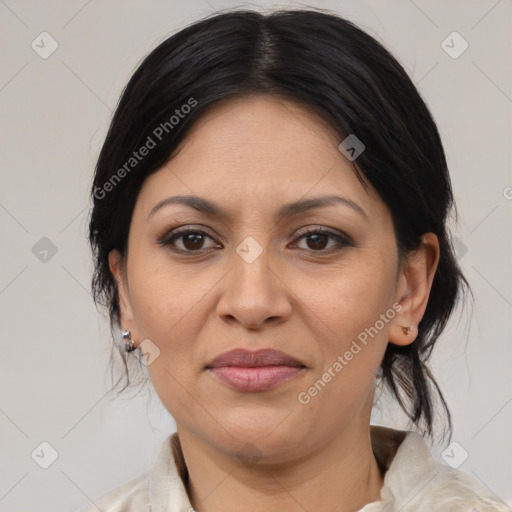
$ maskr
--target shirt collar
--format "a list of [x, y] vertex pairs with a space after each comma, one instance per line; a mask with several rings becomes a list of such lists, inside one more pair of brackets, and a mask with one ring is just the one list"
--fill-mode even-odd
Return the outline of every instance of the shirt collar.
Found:
[[150, 472], [149, 491], [150, 502], [152, 506], [152, 512], [189, 512], [193, 509], [188, 497], [186, 489], [186, 485], [188, 481], [188, 471], [184, 459], [179, 438], [176, 431], [166, 439], [162, 444]]
[[[362, 508], [359, 512], [366, 512], [374, 509], [375, 505], [381, 506], [387, 503], [395, 503], [402, 500], [412, 492], [417, 492], [438, 474], [438, 468], [424, 439], [418, 433], [397, 430], [371, 425], [370, 432], [372, 447], [378, 463], [385, 472], [384, 482], [378, 502], [371, 503]], [[188, 472], [184, 459], [178, 434], [176, 431], [166, 438], [162, 444], [150, 472], [149, 493], [152, 512], [190, 512], [194, 510], [190, 502], [186, 489], [188, 481]], [[403, 467], [407, 467], [407, 471], [403, 471]]]
[[372, 444], [376, 458], [379, 462], [379, 450], [382, 446], [387, 447], [385, 456], [386, 470], [383, 485], [381, 489], [379, 501], [368, 504], [359, 511], [367, 512], [391, 504], [397, 510], [401, 510], [411, 499], [419, 494], [442, 470], [434, 459], [428, 446], [423, 437], [417, 433], [412, 431], [407, 432], [389, 429], [377, 433], [372, 425]]

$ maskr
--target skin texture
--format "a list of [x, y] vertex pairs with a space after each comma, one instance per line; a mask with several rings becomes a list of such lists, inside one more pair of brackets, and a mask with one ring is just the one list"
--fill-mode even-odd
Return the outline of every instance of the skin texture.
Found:
[[[161, 402], [175, 419], [190, 477], [189, 497], [198, 512], [260, 510], [271, 511], [353, 511], [378, 498], [383, 479], [371, 449], [369, 427], [376, 375], [388, 342], [403, 345], [413, 342], [426, 307], [439, 256], [438, 240], [434, 234], [424, 234], [422, 246], [400, 267], [391, 213], [373, 189], [365, 190], [337, 146], [341, 142], [316, 114], [295, 103], [259, 95], [217, 104], [197, 122], [171, 161], [145, 180], [135, 206], [125, 258], [112, 250], [109, 265], [118, 283], [122, 328], [130, 330], [137, 346], [147, 338], [159, 348], [160, 354], [147, 368]], [[203, 369], [215, 356], [234, 348], [282, 350], [303, 362], [306, 370], [272, 390], [249, 393], [232, 390]], [[350, 347], [353, 340], [388, 311], [396, 313], [324, 388], [304, 406], [296, 397], [310, 388]], [[318, 208], [275, 222], [274, 214], [284, 203], [326, 195], [340, 195], [360, 205], [367, 217], [342, 204]], [[225, 208], [231, 217], [222, 220], [179, 204], [164, 206], [148, 218], [150, 211], [166, 197], [189, 194], [205, 198]], [[163, 247], [158, 240], [170, 231], [182, 226], [207, 233], [204, 239], [183, 236]], [[263, 252], [250, 264], [237, 253], [237, 247], [249, 236], [256, 240]], [[305, 229], [322, 228], [351, 238], [352, 244], [339, 246], [335, 238], [303, 236]], [[256, 454], [257, 464], [246, 464], [237, 454], [241, 450]], [[399, 312], [393, 309], [394, 302], [402, 305]], [[401, 327], [411, 326], [407, 336]]]

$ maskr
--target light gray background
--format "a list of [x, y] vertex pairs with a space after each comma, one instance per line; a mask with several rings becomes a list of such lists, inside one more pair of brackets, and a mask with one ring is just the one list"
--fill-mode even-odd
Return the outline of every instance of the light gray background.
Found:
[[[176, 426], [156, 398], [147, 408], [147, 397], [110, 402], [105, 398], [110, 382], [106, 374], [110, 338], [105, 318], [96, 312], [89, 291], [91, 264], [86, 238], [88, 198], [94, 163], [121, 90], [142, 57], [168, 35], [212, 11], [238, 5], [283, 6], [269, 2], [246, 4], [219, 0], [159, 1], [30, 1], [0, 0], [2, 56], [0, 87], [2, 156], [1, 161], [0, 217], [2, 232], [0, 279], [1, 337], [1, 400], [0, 511], [34, 510], [60, 512], [73, 510], [148, 470], [161, 442]], [[469, 310], [455, 316], [434, 354], [433, 366], [452, 411], [455, 425], [454, 438], [470, 455], [459, 468], [472, 474], [512, 505], [512, 380], [510, 376], [512, 348], [511, 217], [512, 200], [511, 151], [511, 0], [474, 1], [337, 1], [313, 1], [308, 5], [335, 10], [355, 22], [386, 45], [407, 69], [432, 111], [444, 142], [461, 219], [455, 229], [460, 260], [475, 293], [476, 302], [471, 322]], [[455, 30], [470, 44], [467, 50], [455, 60], [446, 53], [440, 43]], [[45, 440], [60, 456], [46, 471], [36, 464], [30, 454]], [[373, 421], [400, 427], [405, 425], [396, 407], [384, 401]], [[30, 46], [46, 30], [58, 43], [58, 49], [44, 60]], [[50, 238], [58, 252], [44, 262], [31, 250], [42, 237]]]

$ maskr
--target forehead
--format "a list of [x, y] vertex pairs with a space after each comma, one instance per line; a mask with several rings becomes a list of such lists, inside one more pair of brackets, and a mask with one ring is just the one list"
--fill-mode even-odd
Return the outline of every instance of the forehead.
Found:
[[349, 161], [338, 150], [339, 138], [323, 119], [311, 110], [296, 103], [266, 96], [254, 96], [225, 101], [213, 107], [198, 120], [187, 135], [173, 158], [158, 171], [146, 179], [139, 196], [139, 205], [147, 215], [156, 204], [167, 196], [190, 194], [214, 199], [229, 209], [231, 205], [239, 213], [241, 208], [259, 208], [269, 211], [275, 210], [278, 205], [310, 197], [336, 194], [348, 198], [370, 214], [381, 216], [385, 213], [386, 207], [372, 188], [365, 189], [357, 178]]

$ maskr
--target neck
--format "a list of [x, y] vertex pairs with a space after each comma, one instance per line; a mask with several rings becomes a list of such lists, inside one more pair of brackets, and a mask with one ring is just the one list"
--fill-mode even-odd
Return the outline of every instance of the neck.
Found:
[[257, 464], [251, 467], [245, 466], [235, 457], [220, 452], [205, 444], [188, 431], [178, 427], [178, 432], [189, 475], [188, 491], [192, 506], [198, 512], [251, 512], [256, 508], [271, 512], [301, 512], [321, 509], [339, 512], [355, 512], [366, 504], [377, 500], [383, 483], [383, 475], [373, 454], [370, 436], [370, 426], [366, 424], [349, 427], [330, 441], [314, 450], [308, 456], [278, 464]]

